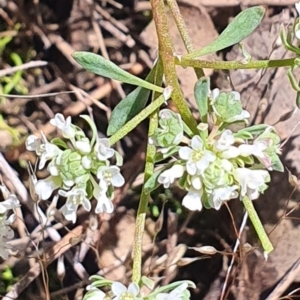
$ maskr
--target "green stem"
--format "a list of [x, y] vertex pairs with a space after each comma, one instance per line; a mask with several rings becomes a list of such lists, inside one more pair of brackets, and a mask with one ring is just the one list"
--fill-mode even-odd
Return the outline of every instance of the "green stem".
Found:
[[183, 57], [180, 59], [176, 58], [175, 63], [183, 67], [203, 68], [218, 69], [226, 69], [230, 70], [241, 69], [254, 69], [273, 68], [290, 66], [294, 66], [295, 62], [295, 58], [284, 59], [278, 60], [268, 60], [252, 61], [245, 63], [234, 61], [208, 61], [202, 60], [188, 59]]
[[109, 141], [111, 146], [121, 139], [131, 131], [152, 113], [159, 108], [162, 104], [166, 102], [166, 99], [165, 99], [163, 94], [160, 96], [137, 115], [123, 126], [123, 127], [110, 137]]
[[242, 201], [251, 221], [254, 228], [259, 238], [263, 248], [266, 254], [268, 254], [274, 250], [273, 246], [270, 241], [266, 233], [259, 217], [258, 216], [256, 211], [251, 200], [246, 196], [245, 195]]
[[[174, 19], [182, 39], [185, 46], [189, 54], [190, 53], [195, 51], [195, 49], [193, 43], [189, 35], [187, 27], [185, 22], [181, 14], [176, 0], [166, 0], [166, 2], [169, 7]], [[195, 68], [195, 72], [198, 78], [200, 78], [205, 75], [202, 69], [203, 68]]]
[[[133, 252], [133, 270], [132, 281], [138, 284], [140, 283], [142, 266], [142, 247], [143, 237], [145, 226], [146, 215], [150, 193], [147, 193], [143, 186], [138, 209], [137, 213], [137, 217], [135, 226], [135, 230]], [[156, 150], [155, 146], [148, 143], [146, 153], [146, 160], [144, 174], [144, 183], [151, 177], [154, 171], [154, 167]], [[156, 110], [150, 117], [148, 136], [153, 136], [158, 125], [158, 115]], [[162, 64], [160, 60], [157, 63], [156, 73], [154, 76], [154, 84], [161, 85], [162, 83], [163, 73]], [[156, 96], [156, 92], [152, 96], [152, 101]]]
[[197, 124], [191, 113], [191, 112], [182, 94], [176, 73], [175, 64], [174, 49], [170, 35], [163, 0], [150, 0], [151, 4], [153, 13], [153, 18], [155, 22], [158, 37], [159, 45], [159, 52], [163, 65], [164, 72], [167, 85], [173, 87], [172, 99], [180, 114], [183, 120], [191, 129], [197, 135]]

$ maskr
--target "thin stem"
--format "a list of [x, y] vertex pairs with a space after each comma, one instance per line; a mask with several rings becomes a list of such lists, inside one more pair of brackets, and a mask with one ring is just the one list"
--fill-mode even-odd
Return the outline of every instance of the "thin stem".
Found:
[[158, 34], [159, 48], [159, 52], [163, 65], [164, 72], [167, 85], [173, 87], [172, 99], [180, 114], [183, 120], [191, 129], [195, 133], [197, 133], [197, 124], [191, 113], [191, 112], [182, 94], [176, 73], [175, 66], [174, 48], [172, 42], [169, 31], [168, 26], [167, 19], [164, 7], [164, 0], [150, 0], [151, 4], [153, 13], [153, 18], [155, 22], [157, 34]]
[[251, 61], [246, 63], [235, 61], [207, 61], [203, 60], [187, 59], [183, 57], [179, 59], [176, 58], [175, 63], [183, 67], [203, 68], [218, 69], [226, 69], [230, 70], [241, 69], [253, 69], [274, 68], [281, 67], [294, 66], [295, 62], [295, 58], [284, 59], [276, 60], [269, 60]]
[[[142, 247], [143, 237], [145, 225], [146, 215], [150, 194], [146, 192], [143, 187], [141, 194], [139, 205], [137, 213], [137, 217], [135, 226], [135, 230], [133, 252], [133, 270], [132, 281], [138, 284], [140, 283], [142, 266]], [[148, 143], [146, 153], [146, 160], [144, 174], [144, 183], [151, 177], [154, 171], [154, 166], [156, 150], [155, 146]], [[152, 136], [155, 132], [158, 125], [158, 115], [156, 110], [150, 117], [148, 136]], [[161, 61], [158, 61], [157, 64], [156, 73], [154, 77], [154, 83], [158, 85], [162, 84], [163, 73]], [[152, 96], [152, 101], [156, 98], [156, 92]]]
[[246, 196], [245, 195], [242, 201], [251, 221], [254, 228], [259, 238], [263, 248], [266, 255], [267, 255], [274, 250], [273, 246], [270, 241], [266, 233], [259, 217], [258, 216], [256, 211], [251, 200]]
[[[189, 35], [187, 27], [185, 22], [181, 14], [176, 0], [166, 0], [166, 2], [169, 7], [174, 19], [182, 39], [185, 46], [188, 52], [189, 53], [194, 52], [195, 48], [191, 39]], [[200, 78], [205, 75], [202, 69], [200, 68], [195, 68], [195, 72], [198, 78]]]
[[121, 139], [131, 131], [139, 124], [145, 119], [162, 105], [166, 101], [163, 94], [160, 96], [137, 115], [132, 119], [126, 123], [123, 127], [110, 137], [109, 141], [111, 146]]

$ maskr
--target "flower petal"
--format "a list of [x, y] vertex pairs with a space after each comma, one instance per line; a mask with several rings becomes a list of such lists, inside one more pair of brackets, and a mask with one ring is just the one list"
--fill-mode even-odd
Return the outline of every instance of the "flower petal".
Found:
[[114, 282], [111, 287], [111, 290], [115, 296], [119, 296], [123, 293], [127, 291], [127, 289], [122, 283], [118, 282]]
[[193, 150], [190, 148], [186, 146], [182, 147], [179, 150], [179, 157], [184, 160], [189, 160], [189, 158]]
[[202, 150], [203, 148], [203, 142], [201, 138], [199, 137], [201, 136], [197, 136], [197, 135], [193, 137], [191, 141], [191, 145], [192, 149], [196, 150], [197, 149]]
[[189, 209], [189, 210], [194, 211], [196, 210], [201, 211], [202, 209], [202, 201], [201, 203], [202, 192], [198, 191], [197, 192], [193, 192], [189, 191], [187, 195], [183, 198], [182, 205]]

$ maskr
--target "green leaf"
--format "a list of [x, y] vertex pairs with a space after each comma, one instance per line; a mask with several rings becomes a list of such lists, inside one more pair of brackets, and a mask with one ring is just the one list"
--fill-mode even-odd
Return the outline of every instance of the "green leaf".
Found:
[[[112, 113], [107, 131], [107, 135], [110, 136], [117, 132], [127, 122], [140, 112], [145, 106], [149, 97], [150, 90], [138, 87], [129, 94], [122, 100], [118, 104], [114, 109]], [[157, 63], [152, 69], [146, 78], [147, 82], [153, 83], [157, 67]]]
[[199, 79], [195, 85], [194, 90], [195, 97], [196, 101], [201, 117], [201, 121], [203, 122], [207, 122], [208, 103], [208, 99], [210, 91], [210, 78], [208, 77], [203, 77]]
[[161, 93], [163, 92], [163, 88], [150, 83], [131, 74], [123, 70], [113, 63], [99, 55], [94, 54], [89, 52], [80, 51], [72, 54], [75, 60], [88, 71], [92, 72], [98, 75], [120, 81], [126, 83], [139, 86], [151, 90]]
[[146, 89], [139, 87], [133, 91], [129, 94], [122, 100], [119, 103], [114, 109], [111, 115], [107, 131], [107, 135], [110, 136], [117, 132], [127, 122], [140, 112], [145, 106], [147, 102], [150, 92], [151, 91]]
[[161, 169], [161, 170], [154, 172], [151, 176], [146, 182], [144, 185], [144, 189], [145, 193], [149, 193], [153, 191], [159, 187], [160, 185], [157, 180], [159, 176], [165, 169]]
[[245, 128], [240, 130], [235, 134], [234, 135], [236, 138], [236, 134], [240, 134], [239, 135], [244, 133], [245, 132], [251, 133], [253, 135], [259, 135], [266, 130], [266, 128], [270, 127], [270, 125], [264, 124], [257, 124], [259, 125], [254, 125], [250, 127]]
[[245, 140], [253, 139], [253, 135], [250, 132], [246, 131], [238, 131], [238, 132], [233, 134], [235, 138], [239, 138]]
[[254, 6], [243, 11], [236, 16], [233, 20], [225, 29], [216, 40], [209, 45], [201, 49], [191, 53], [185, 56], [184, 58], [188, 58], [190, 59], [199, 57], [207, 54], [216, 52], [231, 46], [238, 43], [244, 39], [252, 33], [258, 26], [261, 22], [263, 17], [266, 10], [263, 6]]
[[51, 143], [55, 145], [64, 149], [68, 149], [69, 148], [67, 144], [61, 139], [59, 138], [53, 138], [51, 141]]

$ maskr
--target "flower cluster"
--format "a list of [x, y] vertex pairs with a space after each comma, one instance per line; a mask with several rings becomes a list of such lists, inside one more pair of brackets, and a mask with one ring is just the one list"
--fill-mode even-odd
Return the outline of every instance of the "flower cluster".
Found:
[[15, 220], [15, 214], [13, 213], [9, 215], [9, 212], [20, 206], [19, 200], [17, 199], [16, 195], [10, 193], [7, 188], [3, 185], [0, 185], [0, 189], [2, 193], [5, 200], [1, 202], [0, 203], [0, 255], [3, 259], [7, 259], [10, 252], [11, 247], [10, 246], [7, 242], [14, 237], [14, 233], [10, 226]]
[[[41, 132], [42, 140], [33, 135], [29, 136], [26, 141], [26, 148], [30, 151], [34, 151], [39, 158], [39, 169], [44, 168], [47, 162], [49, 162], [47, 166], [50, 176], [45, 179], [39, 180], [35, 183], [34, 188], [36, 193], [40, 199], [45, 200], [49, 199], [54, 190], [59, 189], [58, 194], [67, 198], [65, 205], [62, 208], [62, 212], [66, 219], [75, 223], [76, 219], [77, 206], [82, 205], [86, 211], [90, 211], [91, 207], [90, 199], [93, 197], [97, 200], [96, 213], [105, 212], [110, 213], [114, 210], [112, 202], [114, 187], [121, 187], [124, 183], [124, 179], [120, 172], [120, 167], [122, 164], [122, 157], [111, 147], [108, 139], [98, 137], [96, 128], [90, 117], [84, 115], [80, 116], [87, 121], [92, 131], [92, 136], [90, 140], [82, 130], [71, 123], [71, 117], [66, 118], [61, 114], [56, 114], [50, 123], [59, 129], [64, 139], [56, 138], [49, 142], [46, 138], [43, 132]], [[116, 159], [117, 165], [111, 165], [111, 158]]]
[[[186, 300], [190, 299], [190, 293], [188, 288], [195, 288], [195, 284], [190, 281], [185, 281], [175, 282], [165, 286], [157, 288], [147, 295], [142, 296], [141, 294], [140, 287], [135, 283], [130, 283], [128, 288], [119, 282], [114, 282], [107, 280], [100, 276], [96, 275], [91, 277], [93, 281], [91, 285], [87, 286], [87, 292], [83, 300]], [[106, 285], [110, 286], [110, 290], [106, 294], [98, 288]], [[147, 282], [152, 281], [147, 278]]]
[[[280, 139], [272, 127], [264, 124], [241, 128], [240, 123], [247, 124], [250, 113], [242, 108], [240, 96], [237, 92], [221, 92], [217, 89], [207, 93], [207, 99], [202, 99], [207, 102], [207, 109], [205, 113], [208, 117], [207, 123], [199, 123], [197, 134], [193, 134], [189, 131], [185, 130], [189, 137], [182, 139], [185, 127], [179, 115], [167, 109], [160, 112], [159, 127], [152, 139], [158, 147], [161, 158], [173, 157], [172, 161], [155, 175], [158, 182], [167, 188], [178, 179], [178, 184], [188, 192], [181, 203], [190, 210], [201, 210], [203, 206], [207, 208], [213, 208], [218, 210], [225, 201], [238, 197], [242, 200], [247, 197], [253, 200], [258, 198], [261, 193], [267, 188], [267, 184], [270, 180], [269, 171], [274, 170], [283, 171], [283, 166], [278, 156], [280, 152]], [[184, 141], [188, 145], [183, 145]]]

